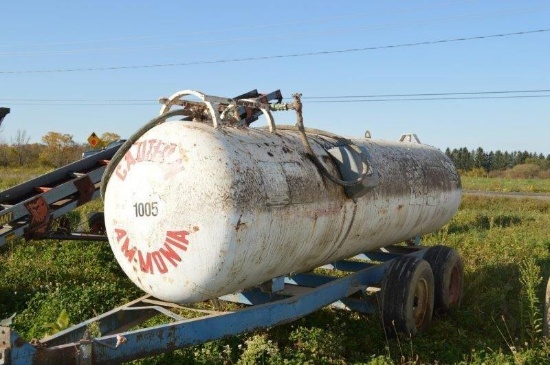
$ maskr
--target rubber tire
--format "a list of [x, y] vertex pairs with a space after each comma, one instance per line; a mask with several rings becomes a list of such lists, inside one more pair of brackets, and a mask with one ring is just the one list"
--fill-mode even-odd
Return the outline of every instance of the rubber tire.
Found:
[[434, 287], [435, 291], [434, 298], [434, 309], [437, 314], [445, 314], [451, 310], [459, 307], [461, 303], [463, 295], [464, 275], [463, 262], [458, 252], [451, 248], [444, 246], [435, 246], [429, 248], [426, 252], [423, 257], [431, 266], [434, 277]]
[[[384, 275], [381, 291], [381, 309], [383, 326], [388, 337], [394, 337], [397, 333], [410, 337], [426, 330], [430, 325], [433, 312], [434, 298], [434, 277], [430, 266], [425, 260], [412, 256], [402, 256], [392, 260]], [[422, 306], [417, 305], [420, 299]]]
[[96, 212], [89, 215], [88, 220], [88, 224], [90, 233], [100, 235], [104, 235], [106, 232], [104, 216], [104, 212]]

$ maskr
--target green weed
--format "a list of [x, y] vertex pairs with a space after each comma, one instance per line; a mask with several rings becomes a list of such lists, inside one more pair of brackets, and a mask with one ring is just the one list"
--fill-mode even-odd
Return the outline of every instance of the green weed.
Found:
[[[436, 318], [427, 332], [412, 339], [386, 339], [377, 315], [367, 316], [325, 308], [297, 321], [258, 332], [236, 336], [178, 350], [148, 359], [134, 361], [133, 364], [247, 364], [252, 363], [279, 364], [549, 364], [550, 345], [540, 332], [540, 311], [542, 290], [539, 279], [550, 277], [550, 230], [549, 226], [550, 200], [510, 199], [464, 196], [459, 211], [449, 224], [438, 231], [423, 238], [424, 245], [444, 244], [456, 249], [462, 256], [465, 272], [465, 291], [462, 306], [443, 318]], [[135, 298], [142, 294], [127, 278], [118, 266], [107, 243], [63, 242], [52, 240], [29, 242], [18, 240], [0, 249], [0, 319], [16, 314], [14, 327], [25, 339], [40, 338], [48, 332], [42, 325], [57, 321], [64, 308], [69, 313], [71, 322], [78, 323]], [[103, 209], [99, 200], [78, 209], [71, 217], [71, 224], [86, 226], [85, 220], [89, 213]], [[546, 182], [532, 184], [542, 190], [550, 183]], [[528, 189], [529, 182], [520, 181], [521, 189]], [[152, 319], [147, 325], [161, 323], [159, 319]], [[505, 188], [508, 182], [495, 182]]]
[[44, 328], [49, 330], [47, 334], [48, 335], [52, 335], [66, 329], [70, 326], [70, 319], [69, 315], [66, 310], [67, 309], [62, 309], [62, 310], [57, 319], [55, 322], [47, 323], [42, 326]]
[[491, 178], [484, 176], [466, 176], [462, 175], [461, 177], [463, 189], [468, 190], [493, 191], [506, 192], [546, 193], [550, 193], [550, 179], [537, 179], [515, 178]]

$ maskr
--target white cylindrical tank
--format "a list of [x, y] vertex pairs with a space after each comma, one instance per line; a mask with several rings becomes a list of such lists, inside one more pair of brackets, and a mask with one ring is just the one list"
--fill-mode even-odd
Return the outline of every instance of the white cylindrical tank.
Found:
[[[144, 291], [162, 300], [179, 303], [189, 303], [217, 297], [260, 284], [272, 278], [294, 272], [306, 271], [326, 263], [399, 242], [437, 230], [449, 221], [458, 208], [461, 194], [460, 179], [451, 161], [436, 148], [416, 143], [377, 141], [366, 139], [352, 139], [368, 159], [371, 187], [360, 197], [349, 198], [342, 187], [324, 178], [308, 157], [296, 131], [278, 129], [275, 134], [263, 129], [221, 127], [215, 128], [208, 124], [182, 121], [160, 124], [139, 137], [116, 166], [105, 187], [105, 216], [107, 235], [116, 258], [128, 277]], [[314, 152], [332, 175], [339, 176], [337, 165], [326, 151], [338, 143], [330, 138], [308, 134]]]

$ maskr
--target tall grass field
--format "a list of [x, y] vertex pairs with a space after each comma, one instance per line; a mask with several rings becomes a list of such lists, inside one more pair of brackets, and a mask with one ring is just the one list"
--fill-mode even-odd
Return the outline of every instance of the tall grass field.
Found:
[[[428, 246], [442, 244], [455, 248], [463, 257], [465, 272], [464, 296], [461, 307], [444, 316], [434, 318], [428, 331], [416, 337], [387, 339], [378, 315], [365, 316], [357, 313], [325, 308], [295, 322], [175, 351], [152, 358], [134, 361], [133, 364], [536, 364], [550, 364], [550, 342], [542, 335], [544, 290], [550, 273], [550, 199], [501, 198], [464, 195], [459, 211], [449, 224], [438, 231], [423, 238], [423, 244]], [[17, 240], [0, 249], [0, 319], [15, 315], [12, 327], [28, 340], [41, 338], [55, 330], [88, 319], [142, 295], [120, 269], [107, 243], [44, 240], [32, 241]], [[464, 178], [464, 189], [536, 192], [550, 192], [550, 179], [509, 181], [495, 178]], [[45, 171], [0, 170], [0, 191]], [[101, 202], [95, 201], [71, 213], [70, 217], [76, 225], [92, 211], [101, 210]], [[157, 320], [153, 319], [147, 324], [155, 324]]]

